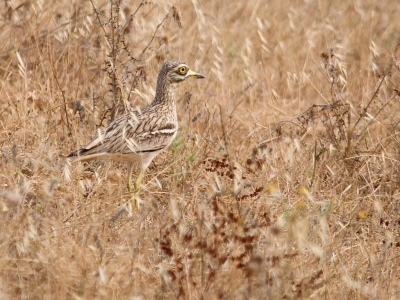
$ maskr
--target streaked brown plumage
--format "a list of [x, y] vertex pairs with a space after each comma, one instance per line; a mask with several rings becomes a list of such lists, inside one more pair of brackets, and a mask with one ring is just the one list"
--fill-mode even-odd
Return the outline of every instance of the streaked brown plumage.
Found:
[[[180, 62], [169, 61], [164, 63], [158, 75], [155, 99], [141, 111], [133, 111], [122, 115], [109, 124], [107, 128], [82, 148], [68, 155], [68, 159], [72, 161], [102, 160], [125, 161], [128, 163], [128, 188], [130, 192], [139, 190], [141, 180], [145, 171], [153, 159], [170, 145], [176, 136], [178, 128], [175, 99], [175, 88], [178, 83], [183, 81], [190, 77], [195, 78], [204, 78], [204, 76], [190, 70], [187, 64]], [[132, 164], [136, 162], [141, 162], [141, 171], [133, 188], [132, 184]]]

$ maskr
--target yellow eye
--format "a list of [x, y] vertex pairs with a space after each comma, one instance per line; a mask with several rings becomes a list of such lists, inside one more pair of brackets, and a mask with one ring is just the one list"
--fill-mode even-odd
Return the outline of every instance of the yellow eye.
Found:
[[187, 67], [183, 66], [179, 68], [178, 71], [180, 74], [185, 75], [187, 72]]

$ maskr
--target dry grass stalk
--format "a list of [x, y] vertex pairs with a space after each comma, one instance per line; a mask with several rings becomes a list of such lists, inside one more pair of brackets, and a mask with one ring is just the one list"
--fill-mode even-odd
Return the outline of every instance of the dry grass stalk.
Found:
[[[283, 0], [265, 2], [182, 1], [180, 7], [146, 1], [127, 4], [122, 1], [7, 1], [1, 8], [0, 83], [0, 299], [95, 299], [165, 299], [396, 299], [400, 293], [399, 274], [400, 231], [399, 74], [398, 12], [400, 4], [395, 1], [380, 3], [370, 0], [355, 4], [348, 0], [335, 4]], [[172, 59], [184, 60], [208, 77], [200, 86], [194, 82], [179, 88], [178, 115], [182, 126], [172, 146], [150, 165], [141, 196], [143, 207], [134, 213], [125, 188], [126, 169], [123, 165], [94, 162], [65, 172], [65, 156], [124, 110], [143, 106], [153, 97], [156, 75], [163, 62]], [[71, 178], [71, 183], [62, 179], [63, 172]]]

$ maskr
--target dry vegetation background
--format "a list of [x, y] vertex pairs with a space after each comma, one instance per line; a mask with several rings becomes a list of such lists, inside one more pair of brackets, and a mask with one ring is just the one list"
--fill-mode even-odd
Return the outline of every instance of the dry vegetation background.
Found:
[[[121, 1], [119, 11], [106, 0], [90, 1], [28, 1], [2, 1], [0, 12], [0, 299], [339, 299], [398, 299], [400, 292], [400, 255], [399, 80], [400, 52], [397, 48], [399, 38], [400, 2], [387, 0], [347, 1], [225, 1], [201, 0], [165, 2]], [[70, 182], [65, 179], [65, 155], [84, 144], [115, 116], [130, 108], [141, 107], [152, 100], [158, 71], [164, 61], [177, 59], [187, 62], [194, 70], [207, 76], [203, 81], [189, 80], [179, 86], [178, 112], [181, 130], [173, 145], [152, 163], [143, 181], [140, 210], [131, 207], [126, 187], [125, 164], [96, 162], [72, 165]]]

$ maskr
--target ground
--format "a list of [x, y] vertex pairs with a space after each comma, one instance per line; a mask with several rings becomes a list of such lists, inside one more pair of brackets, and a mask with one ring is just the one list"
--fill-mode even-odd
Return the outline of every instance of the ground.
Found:
[[[399, 34], [400, 4], [395, 1], [275, 1], [141, 1], [5, 1], [0, 10], [1, 37], [0, 52], [0, 299], [339, 299], [396, 299], [400, 293], [399, 251], [400, 247], [399, 99], [400, 67]], [[179, 85], [177, 105], [180, 131], [173, 144], [152, 162], [142, 182], [139, 208], [133, 206], [126, 185], [126, 166], [122, 163], [91, 162], [67, 165], [66, 155], [84, 145], [113, 119], [124, 111], [143, 107], [153, 99], [158, 71], [165, 60], [184, 60], [193, 70], [207, 76], [202, 80], [189, 80]]]

